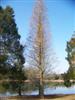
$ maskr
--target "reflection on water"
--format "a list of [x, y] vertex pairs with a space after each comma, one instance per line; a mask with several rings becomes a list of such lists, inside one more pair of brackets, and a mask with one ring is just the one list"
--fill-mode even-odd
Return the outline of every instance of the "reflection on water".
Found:
[[[57, 87], [49, 87], [45, 88], [44, 94], [48, 95], [47, 94], [49, 95], [50, 94], [75, 94], [75, 86], [69, 87], [70, 88], [59, 86]], [[0, 96], [15, 96], [19, 94], [15, 93], [11, 93], [7, 91], [6, 93], [0, 93]], [[23, 92], [22, 95], [38, 95], [39, 91], [38, 93], [38, 89], [37, 91], [32, 91], [25, 93], [27, 92]]]
[[45, 94], [75, 94], [75, 86], [69, 87], [70, 88], [59, 86], [61, 87], [56, 87], [55, 89], [53, 88], [46, 88], [45, 90]]
[[0, 97], [1, 97], [4, 96], [2, 97], [7, 96], [17, 96], [19, 94], [15, 93], [11, 93], [7, 91], [8, 92], [2, 93], [0, 93]]
[[[45, 89], [44, 93], [45, 95], [54, 94], [75, 94], [75, 86], [70, 87], [68, 88], [63, 86], [59, 86], [57, 87], [49, 87]], [[29, 92], [27, 95], [38, 95], [38, 91], [33, 91], [29, 94]]]

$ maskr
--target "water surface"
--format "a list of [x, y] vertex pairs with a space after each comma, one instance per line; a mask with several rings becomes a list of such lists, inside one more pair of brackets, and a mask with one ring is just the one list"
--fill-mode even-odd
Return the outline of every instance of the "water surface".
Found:
[[[49, 87], [45, 88], [44, 93], [45, 95], [56, 94], [75, 94], [75, 86], [72, 86], [68, 88], [63, 86], [58, 86], [56, 87]], [[24, 92], [23, 91], [22, 95], [38, 95], [39, 91], [37, 90], [34, 91]], [[0, 93], [0, 96], [15, 96], [19, 94], [15, 93], [11, 93], [7, 91], [8, 92], [2, 93]]]

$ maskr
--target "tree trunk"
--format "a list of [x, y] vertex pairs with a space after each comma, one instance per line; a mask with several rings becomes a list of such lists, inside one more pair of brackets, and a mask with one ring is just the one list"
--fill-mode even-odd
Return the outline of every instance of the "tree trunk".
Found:
[[41, 73], [40, 76], [39, 89], [39, 96], [42, 98], [44, 98], [44, 88], [43, 77], [43, 73]]
[[21, 93], [21, 86], [19, 86], [19, 92], [18, 90], [19, 96], [23, 95]]

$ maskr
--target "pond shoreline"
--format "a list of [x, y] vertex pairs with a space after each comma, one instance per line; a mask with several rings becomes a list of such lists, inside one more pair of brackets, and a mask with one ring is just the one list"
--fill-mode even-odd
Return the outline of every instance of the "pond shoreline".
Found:
[[[36, 96], [34, 95], [30, 96], [14, 96], [4, 97], [0, 97], [0, 100], [40, 100], [41, 99], [39, 95]], [[53, 94], [55, 95], [44, 95], [44, 98], [42, 100], [52, 99], [55, 100], [58, 98], [58, 99], [60, 98], [69, 97], [67, 96], [72, 96], [73, 97], [74, 96], [75, 98], [75, 94], [66, 94], [68, 95], [61, 94], [57, 94], [59, 95]], [[62, 99], [61, 98], [61, 100], [62, 100]], [[64, 98], [64, 100], [65, 100], [65, 99]], [[70, 100], [71, 100], [71, 99], [70, 98]]]

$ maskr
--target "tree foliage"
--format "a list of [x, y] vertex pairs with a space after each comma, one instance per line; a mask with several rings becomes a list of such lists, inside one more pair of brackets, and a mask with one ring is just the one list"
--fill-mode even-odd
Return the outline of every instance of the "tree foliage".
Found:
[[[17, 85], [19, 89], [19, 95], [21, 95], [21, 83], [22, 83], [21, 81], [26, 79], [25, 75], [24, 77], [23, 68], [24, 67], [23, 64], [25, 63], [25, 59], [23, 55], [24, 48], [23, 45], [20, 44], [20, 35], [18, 33], [17, 25], [16, 25], [14, 17], [14, 13], [13, 9], [9, 6], [7, 6], [4, 10], [1, 6], [0, 9], [0, 74], [5, 75], [3, 74], [7, 75], [8, 73], [8, 78], [12, 80], [18, 80], [21, 82], [17, 82]], [[11, 84], [13, 88], [15, 84], [14, 85], [12, 84]]]
[[[67, 49], [66, 47], [67, 54], [67, 58], [66, 58], [69, 64], [69, 68], [67, 72], [68, 73], [65, 73], [64, 77], [65, 83], [68, 79], [68, 83], [67, 81], [68, 85], [70, 82], [70, 80], [75, 80], [75, 36], [73, 35], [70, 41], [67, 42]], [[71, 84], [70, 83], [70, 85], [71, 85]]]

